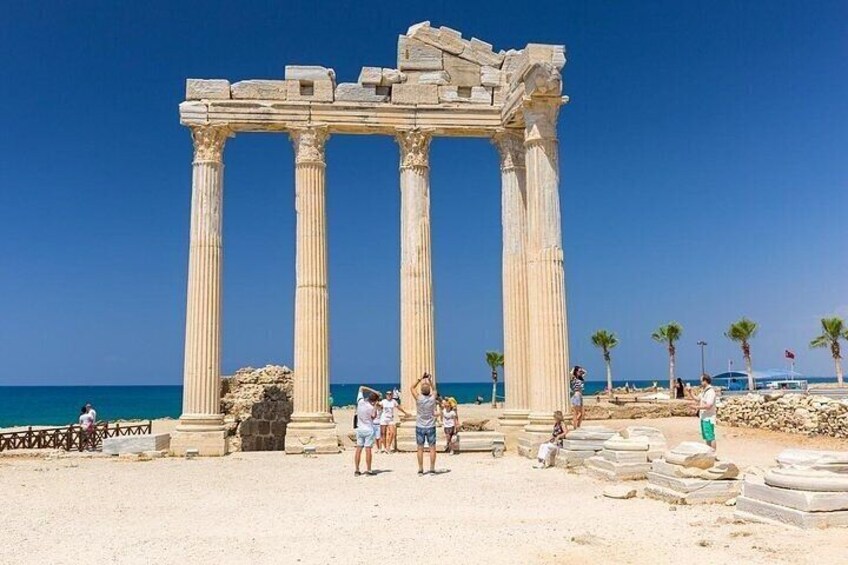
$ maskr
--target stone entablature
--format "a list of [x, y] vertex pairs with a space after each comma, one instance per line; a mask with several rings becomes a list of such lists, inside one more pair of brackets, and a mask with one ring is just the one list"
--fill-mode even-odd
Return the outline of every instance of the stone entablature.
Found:
[[522, 127], [524, 117], [519, 110], [526, 98], [542, 97], [557, 106], [564, 101], [560, 71], [565, 63], [565, 49], [559, 45], [528, 44], [524, 49], [495, 52], [490, 44], [475, 38], [463, 39], [461, 33], [446, 27], [434, 28], [427, 21], [412, 26], [398, 40], [397, 68], [363, 67], [356, 83], [337, 83], [334, 69], [320, 66], [285, 66], [285, 79], [252, 79], [232, 83], [223, 79], [187, 79], [186, 100], [180, 106], [181, 123], [188, 126], [227, 124], [233, 131], [257, 131], [282, 130], [314, 123], [325, 124], [331, 133], [393, 133], [395, 129], [417, 127], [432, 130], [434, 135], [490, 136], [503, 126]]

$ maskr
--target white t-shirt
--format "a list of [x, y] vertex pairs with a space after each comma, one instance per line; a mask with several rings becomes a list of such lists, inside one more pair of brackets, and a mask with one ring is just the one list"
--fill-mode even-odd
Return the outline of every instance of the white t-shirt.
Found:
[[93, 426], [95, 421], [91, 415], [91, 412], [80, 415], [79, 420], [79, 424], [83, 429], [88, 430]]
[[456, 423], [456, 418], [457, 414], [455, 410], [447, 410], [442, 412], [443, 422], [443, 426], [446, 428], [450, 428], [455, 427]]
[[382, 407], [382, 414], [380, 423], [384, 425], [391, 424], [394, 420], [394, 411], [398, 404], [396, 400], [392, 399], [383, 399], [380, 403]]
[[357, 405], [357, 430], [360, 430], [364, 432], [373, 432], [373, 420], [375, 408], [370, 402], [363, 398], [359, 398]]
[[699, 396], [699, 404], [707, 404], [712, 405], [708, 408], [699, 408], [699, 415], [701, 419], [710, 420], [715, 420], [716, 416], [716, 390], [711, 386], [709, 386], [703, 390]]
[[88, 413], [91, 417], [92, 418], [92, 422], [96, 422], [97, 420], [97, 416], [96, 412], [94, 408], [90, 408], [92, 409], [89, 409]]

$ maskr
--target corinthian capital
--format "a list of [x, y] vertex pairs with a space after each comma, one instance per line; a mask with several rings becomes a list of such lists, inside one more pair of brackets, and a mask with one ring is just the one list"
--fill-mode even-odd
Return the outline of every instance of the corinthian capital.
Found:
[[525, 99], [522, 109], [525, 123], [525, 142], [528, 143], [536, 141], [556, 140], [557, 136], [557, 118], [560, 106], [562, 102], [561, 97], [546, 97], [542, 98], [535, 98]]
[[525, 159], [524, 136], [522, 130], [508, 129], [504, 129], [497, 132], [492, 138], [492, 142], [496, 147], [500, 156], [501, 170], [505, 171], [517, 168], [525, 168]]
[[418, 167], [425, 168], [429, 168], [429, 149], [431, 138], [429, 133], [418, 128], [408, 130], [398, 131], [396, 135], [396, 139], [400, 147], [401, 169]]
[[191, 128], [191, 134], [194, 147], [194, 161], [211, 161], [220, 163], [222, 161], [223, 151], [226, 139], [233, 134], [228, 128], [219, 126], [197, 126]]
[[290, 134], [294, 147], [296, 164], [310, 163], [325, 164], [325, 146], [329, 133], [326, 126], [313, 126], [305, 128], [292, 130]]

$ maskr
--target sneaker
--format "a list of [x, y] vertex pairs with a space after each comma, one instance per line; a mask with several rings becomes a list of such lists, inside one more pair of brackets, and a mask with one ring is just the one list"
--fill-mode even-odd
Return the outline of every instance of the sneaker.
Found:
[[424, 471], [422, 470], [420, 470], [417, 472], [418, 476], [424, 476]]
[[354, 476], [357, 477], [361, 476], [362, 473], [359, 471], [355, 471]]
[[371, 470], [367, 471], [364, 473], [368, 476], [376, 476], [377, 474], [377, 473]]

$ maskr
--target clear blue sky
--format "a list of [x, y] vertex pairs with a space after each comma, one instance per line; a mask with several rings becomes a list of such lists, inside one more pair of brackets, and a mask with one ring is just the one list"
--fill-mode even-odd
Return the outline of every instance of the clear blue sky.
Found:
[[[659, 323], [674, 319], [686, 327], [678, 359], [684, 377], [698, 375], [698, 339], [708, 340], [708, 369], [716, 372], [741, 355], [722, 335], [729, 322], [745, 314], [762, 325], [752, 349], [757, 368], [782, 367], [784, 347], [797, 350], [799, 369], [812, 374], [833, 374], [828, 353], [806, 349], [822, 314], [848, 314], [848, 103], [848, 5], [844, 2], [536, 2], [531, 10], [494, 2], [196, 2], [6, 2], [0, 3], [0, 99], [4, 113], [0, 131], [0, 384], [181, 383], [192, 149], [188, 131], [177, 122], [186, 78], [282, 78], [284, 64], [320, 64], [335, 68], [339, 81], [355, 81], [362, 65], [394, 66], [397, 35], [424, 18], [508, 49], [536, 42], [566, 44], [565, 90], [572, 100], [560, 117], [561, 191], [572, 362], [586, 365], [594, 379], [603, 376], [601, 356], [587, 341], [591, 331], [603, 327], [617, 332], [622, 342], [613, 355], [617, 379], [663, 378], [667, 356], [648, 336]], [[395, 380], [399, 367], [399, 226], [398, 149], [390, 138], [335, 136], [327, 144], [332, 382]], [[246, 134], [230, 140], [225, 153], [224, 369], [292, 361], [294, 270], [293, 156], [290, 141], [283, 135]], [[501, 347], [500, 188], [497, 154], [486, 140], [435, 140], [431, 152], [432, 221], [438, 375], [445, 380], [487, 379], [483, 350]]]

